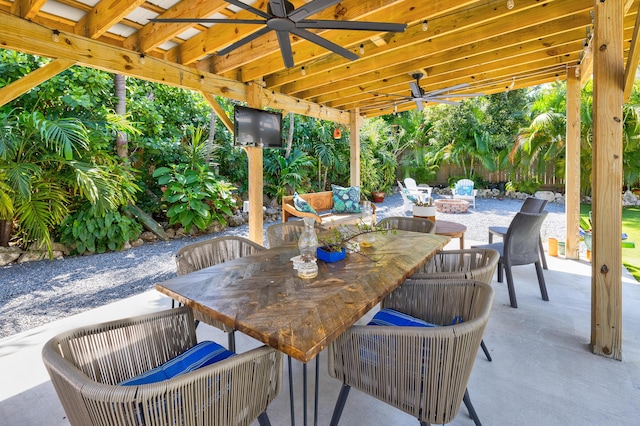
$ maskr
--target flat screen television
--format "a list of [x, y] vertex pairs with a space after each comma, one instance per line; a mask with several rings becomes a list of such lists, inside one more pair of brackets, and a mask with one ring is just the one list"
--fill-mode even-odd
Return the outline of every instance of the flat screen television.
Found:
[[282, 126], [282, 114], [280, 113], [257, 109], [236, 105], [234, 109], [234, 120], [235, 142], [235, 146], [252, 146], [268, 148], [271, 147], [283, 147], [283, 140], [281, 132]]

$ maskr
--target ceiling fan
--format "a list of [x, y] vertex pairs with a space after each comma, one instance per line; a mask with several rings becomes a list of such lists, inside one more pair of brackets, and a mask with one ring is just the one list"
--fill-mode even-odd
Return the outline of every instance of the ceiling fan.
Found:
[[310, 20], [306, 18], [331, 6], [342, 0], [314, 0], [296, 9], [292, 3], [286, 0], [269, 0], [266, 12], [260, 10], [237, 0], [225, 0], [226, 2], [252, 13], [264, 19], [233, 19], [199, 18], [160, 18], [150, 19], [151, 22], [174, 23], [205, 23], [228, 24], [265, 24], [265, 27], [217, 52], [219, 56], [224, 55], [261, 36], [271, 31], [276, 31], [278, 41], [285, 66], [289, 68], [294, 66], [293, 54], [289, 35], [293, 34], [325, 48], [350, 60], [359, 59], [356, 54], [308, 30], [313, 29], [351, 30], [394, 32], [403, 32], [406, 28], [406, 24], [375, 22], [328, 20]]
[[460, 105], [459, 102], [447, 100], [450, 98], [455, 97], [457, 98], [483, 96], [485, 93], [458, 94], [450, 93], [453, 91], [464, 88], [469, 87], [469, 83], [464, 83], [441, 89], [428, 92], [424, 92], [420, 86], [420, 80], [424, 74], [420, 72], [410, 74], [416, 81], [410, 82], [411, 96], [404, 96], [385, 94], [387, 96], [397, 96], [403, 99], [402, 103], [409, 102], [415, 102], [418, 110], [421, 111], [424, 109], [424, 103], [429, 102], [442, 103], [452, 105]]

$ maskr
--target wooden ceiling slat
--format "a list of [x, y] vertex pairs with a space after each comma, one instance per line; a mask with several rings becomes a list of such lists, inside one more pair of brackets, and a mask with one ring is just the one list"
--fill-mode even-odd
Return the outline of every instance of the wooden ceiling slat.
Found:
[[91, 11], [82, 17], [75, 26], [75, 33], [81, 35], [95, 39], [99, 38], [103, 34], [110, 28], [115, 25], [139, 6], [145, 2], [145, 0], [102, 0], [93, 7]]
[[[457, 32], [453, 31], [445, 36], [423, 40], [421, 44], [413, 45], [409, 48], [395, 49], [382, 56], [361, 59], [356, 67], [344, 67], [327, 72], [312, 79], [302, 79], [294, 83], [289, 83], [280, 88], [282, 92], [305, 98], [312, 98], [325, 93], [328, 86], [339, 88], [345, 87], [348, 78], [358, 76], [366, 72], [376, 72], [387, 76], [404, 74], [399, 70], [423, 68], [429, 64], [428, 57], [437, 52], [455, 49], [462, 45], [466, 45], [497, 37], [526, 28], [538, 27], [546, 24], [553, 25], [559, 22], [550, 32], [554, 33], [584, 25], [591, 20], [583, 3], [578, 4], [574, 1], [568, 0], [559, 0], [545, 7], [526, 9], [519, 18], [512, 21], [492, 21], [465, 31], [463, 37]], [[551, 17], [553, 11], [566, 18], [559, 18], [554, 22]], [[268, 79], [267, 86], [271, 87]], [[538, 33], [543, 36], [542, 32]]]

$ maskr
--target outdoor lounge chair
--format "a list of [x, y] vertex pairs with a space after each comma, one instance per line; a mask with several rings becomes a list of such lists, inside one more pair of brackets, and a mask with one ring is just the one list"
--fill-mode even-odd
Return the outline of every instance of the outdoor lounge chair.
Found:
[[460, 199], [469, 201], [472, 205], [475, 210], [475, 199], [479, 190], [474, 189], [474, 182], [469, 179], [462, 179], [457, 182], [452, 190], [452, 199]]
[[418, 186], [415, 179], [409, 177], [404, 179], [405, 188], [412, 194], [420, 194], [422, 199], [426, 201], [431, 197], [432, 192], [432, 188], [428, 186]]
[[[490, 285], [478, 281], [466, 280], [423, 281], [408, 280], [383, 300], [382, 307], [385, 313], [396, 312], [409, 321], [412, 326], [378, 325], [375, 316], [370, 325], [354, 326], [347, 330], [329, 345], [328, 360], [329, 375], [343, 382], [330, 424], [337, 426], [352, 386], [417, 418], [421, 425], [449, 423], [455, 418], [464, 400], [475, 422], [479, 423], [466, 388], [487, 321], [491, 311], [493, 291]], [[451, 325], [459, 317], [462, 322]]]
[[549, 300], [540, 259], [540, 252], [539, 237], [542, 224], [548, 212], [534, 213], [518, 212], [512, 221], [502, 242], [484, 245], [472, 246], [472, 248], [492, 249], [500, 252], [500, 260], [498, 266], [498, 282], [503, 282], [503, 269], [506, 274], [510, 303], [513, 308], [517, 308], [517, 302], [513, 278], [511, 269], [513, 266], [534, 264], [538, 280], [542, 298], [545, 302]]
[[[154, 383], [136, 384], [131, 379], [147, 381], [156, 367], [163, 366], [180, 367], [177, 361], [188, 355], [201, 355], [194, 351], [197, 341], [192, 311], [187, 306], [111, 322], [83, 327], [61, 334], [51, 339], [44, 345], [42, 353], [43, 360], [71, 425], [77, 426], [164, 425], [249, 425], [257, 418], [261, 426], [269, 425], [266, 408], [280, 392], [282, 379], [282, 354], [275, 349], [264, 346], [237, 355], [226, 353], [227, 358], [199, 368]], [[189, 365], [193, 358], [188, 359], [182, 365]], [[226, 351], [220, 345], [210, 344]]]
[[[246, 238], [237, 236], [223, 236], [191, 244], [184, 246], [178, 250], [175, 257], [178, 275], [182, 275], [244, 256], [251, 255], [266, 248]], [[218, 328], [228, 333], [228, 346], [230, 350], [235, 352], [235, 342], [234, 329], [197, 311], [194, 311], [194, 316], [196, 323], [203, 322]]]

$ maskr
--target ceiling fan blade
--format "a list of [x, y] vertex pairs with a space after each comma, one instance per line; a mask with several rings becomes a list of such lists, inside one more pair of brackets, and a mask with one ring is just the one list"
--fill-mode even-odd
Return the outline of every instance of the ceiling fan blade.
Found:
[[413, 82], [410, 82], [410, 86], [413, 97], [418, 98], [422, 97], [422, 92], [417, 82]]
[[265, 24], [266, 20], [225, 19], [214, 18], [154, 18], [149, 20], [150, 22], [165, 23], [218, 23], [241, 24]]
[[282, 57], [286, 68], [290, 68], [294, 67], [293, 53], [290, 41], [289, 34], [287, 31], [276, 31]]
[[271, 28], [265, 27], [261, 29], [234, 43], [223, 49], [217, 52], [217, 56], [222, 56], [232, 51], [253, 40], [271, 31]]
[[304, 29], [292, 29], [291, 33], [295, 34], [325, 48], [350, 60], [355, 60], [359, 58], [356, 54], [330, 41], [319, 36]]
[[417, 106], [418, 111], [423, 111], [424, 109], [423, 100], [421, 99], [414, 99], [415, 102]]
[[236, 6], [242, 9], [246, 10], [264, 18], [267, 19], [271, 18], [271, 16], [265, 12], [253, 7], [238, 0], [224, 0], [228, 3]]
[[440, 103], [457, 106], [460, 105], [460, 102], [450, 101], [442, 99], [425, 99], [426, 102], [431, 102]]
[[307, 4], [301, 6], [288, 15], [289, 19], [295, 22], [299, 22], [307, 17], [325, 9], [331, 6], [340, 2], [342, 0], [314, 0]]
[[303, 20], [296, 23], [297, 28], [333, 29], [344, 30], [358, 30], [369, 31], [392, 32], [404, 32], [406, 29], [406, 24], [389, 23], [379, 22], [355, 21], [343, 21], [321, 20]]
[[432, 91], [425, 93], [426, 96], [429, 96], [439, 94], [446, 92], [448, 92], [467, 87], [470, 85], [467, 83], [462, 83], [460, 84], [445, 88]]
[[269, 0], [270, 9], [274, 16], [279, 17], [285, 17], [287, 16], [285, 4], [285, 1], [281, 0]]

